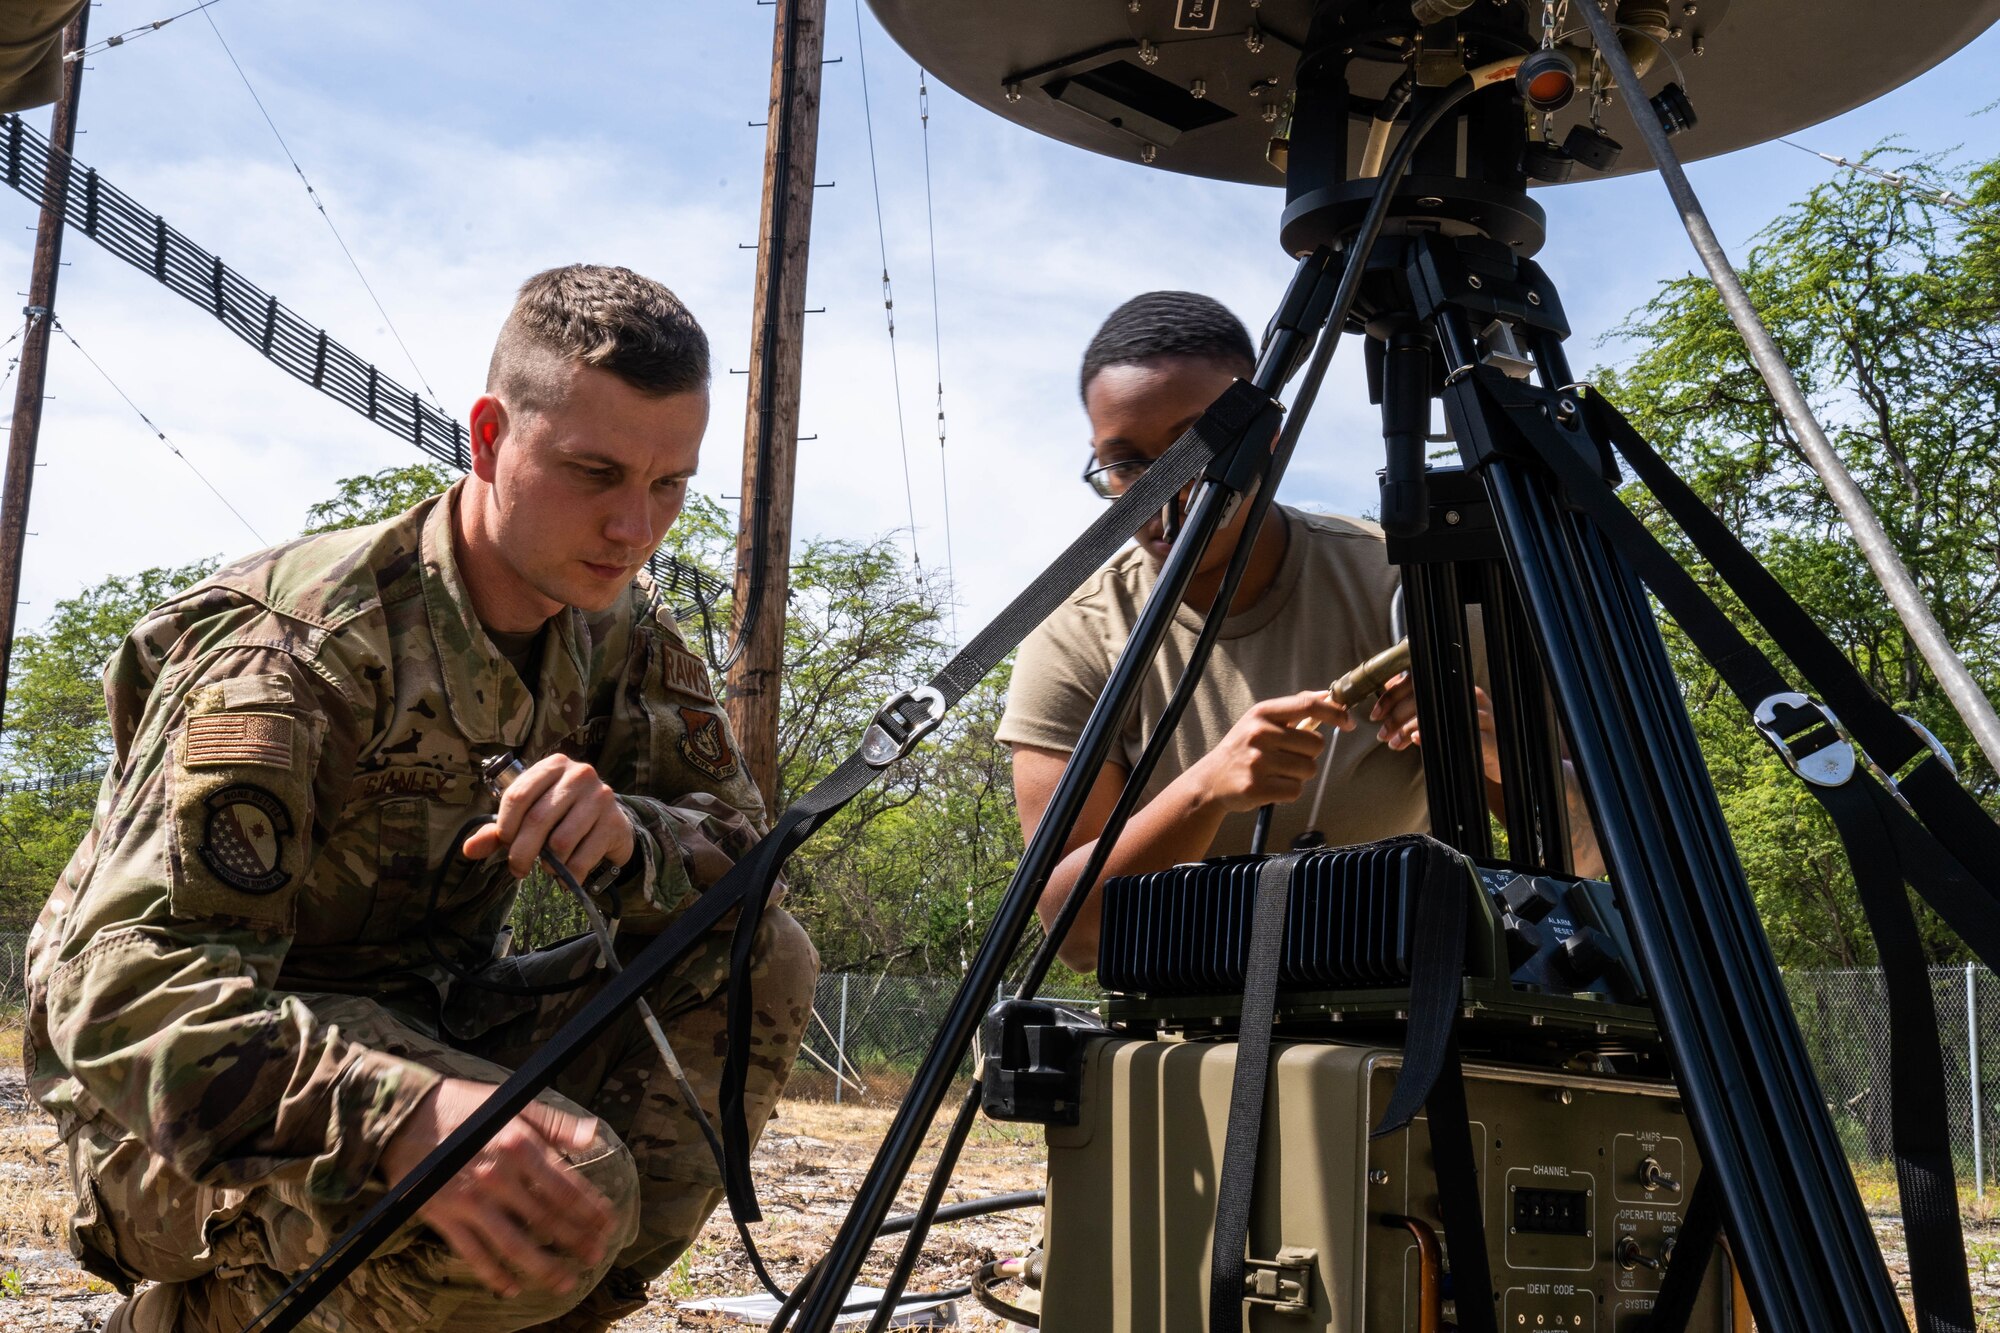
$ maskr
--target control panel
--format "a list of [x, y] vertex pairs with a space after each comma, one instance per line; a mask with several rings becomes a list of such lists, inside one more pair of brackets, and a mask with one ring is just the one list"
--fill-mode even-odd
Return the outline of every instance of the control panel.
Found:
[[1604, 882], [1525, 874], [1502, 868], [1479, 866], [1478, 877], [1495, 904], [1513, 983], [1561, 994], [1594, 993], [1628, 1005], [1645, 999], [1630, 935], [1609, 885]]
[[[1466, 1086], [1494, 1300], [1504, 1332], [1640, 1333], [1673, 1261], [1698, 1160], [1682, 1105], [1672, 1086], [1661, 1081], [1470, 1063]], [[1273, 1048], [1266, 1125], [1254, 1187], [1248, 1257], [1278, 1274], [1287, 1308], [1245, 1297], [1250, 1333], [1435, 1333], [1457, 1322], [1450, 1256], [1455, 1239], [1441, 1221], [1427, 1118], [1377, 1141], [1368, 1137], [1390, 1097], [1401, 1058], [1395, 1049], [1320, 1041], [1278, 1041]], [[1236, 1048], [1232, 1042], [1128, 1040], [1093, 1038], [1082, 1052], [1077, 1123], [1049, 1128], [1050, 1168], [1042, 1326], [1047, 1333], [1200, 1333], [1206, 1324], [1208, 1259]], [[1748, 1333], [1747, 1307], [1725, 1253], [1716, 1252], [1706, 1271], [1690, 1333]]]

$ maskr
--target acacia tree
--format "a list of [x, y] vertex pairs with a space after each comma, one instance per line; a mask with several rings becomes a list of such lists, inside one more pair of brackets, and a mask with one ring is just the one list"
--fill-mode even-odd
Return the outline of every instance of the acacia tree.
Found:
[[148, 569], [132, 576], [113, 576], [59, 603], [43, 627], [17, 635], [14, 644], [0, 771], [10, 786], [30, 786], [0, 796], [0, 930], [24, 930], [31, 924], [56, 877], [88, 827], [97, 787], [96, 776], [113, 753], [102, 688], [102, 670], [139, 617], [153, 606], [214, 571], [213, 559], [178, 567]]
[[[1012, 872], [1020, 847], [1006, 751], [994, 741], [1007, 680], [1004, 666], [966, 696], [931, 737], [830, 820], [788, 861], [788, 907], [808, 925], [827, 969], [950, 973], [991, 916], [995, 897]], [[810, 539], [793, 558], [779, 705], [778, 808], [800, 796], [847, 757], [884, 699], [929, 677], [947, 660], [948, 587], [919, 569], [894, 540]], [[710, 570], [726, 568], [734, 553], [733, 527], [715, 503], [696, 497], [668, 538], [668, 552]], [[726, 600], [708, 613], [713, 648], [720, 652], [730, 610]], [[700, 617], [687, 630], [701, 638]]]
[[[2000, 160], [1972, 172], [1973, 210], [1960, 211], [1854, 173], [1822, 185], [1762, 232], [1743, 269], [1744, 282], [1838, 449], [1972, 674], [1990, 694], [2000, 673], [2000, 259]], [[1669, 282], [1619, 332], [1645, 344], [1629, 365], [1599, 374], [1603, 388], [1837, 642], [1878, 693], [1937, 733], [1989, 809], [2000, 795], [1993, 773], [1933, 680], [1754, 370], [1709, 281], [1689, 275]], [[1668, 639], [1695, 723], [1780, 961], [1789, 965], [1851, 965], [1873, 961], [1873, 951], [1836, 835], [1818, 807], [1756, 735], [1713, 671], [1670, 625]], [[1776, 652], [1703, 565], [1689, 559], [1697, 576], [1767, 652]], [[1926, 915], [1926, 941], [1937, 962], [1962, 957], [1956, 939]], [[1630, 497], [1663, 539], [1692, 556], [1641, 491]], [[1904, 172], [1938, 171], [1940, 162], [1880, 148]]]

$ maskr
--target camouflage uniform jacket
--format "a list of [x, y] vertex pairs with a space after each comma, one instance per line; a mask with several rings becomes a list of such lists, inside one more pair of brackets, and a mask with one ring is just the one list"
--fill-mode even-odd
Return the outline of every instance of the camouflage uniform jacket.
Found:
[[433, 942], [464, 969], [485, 963], [517, 889], [498, 854], [477, 866], [455, 855], [466, 819], [495, 808], [477, 776], [480, 759], [506, 748], [529, 764], [558, 749], [595, 765], [632, 814], [640, 833], [620, 889], [626, 929], [654, 932], [732, 862], [764, 815], [756, 790], [743, 773], [705, 668], [641, 584], [601, 615], [568, 610], [550, 622], [534, 695], [478, 623], [454, 558], [451, 517], [457, 488], [380, 525], [308, 538], [246, 558], [148, 614], [105, 670], [115, 753], [88, 834], [61, 877], [31, 936], [27, 1063], [31, 1088], [68, 1137], [81, 1122], [106, 1116], [189, 1179], [231, 1187], [288, 1181], [311, 1197], [344, 1202], [370, 1181], [383, 1143], [438, 1078], [418, 1065], [359, 1045], [314, 1016], [312, 993], [364, 994], [419, 1028], [464, 1040], [535, 1004], [465, 987], [435, 962]]

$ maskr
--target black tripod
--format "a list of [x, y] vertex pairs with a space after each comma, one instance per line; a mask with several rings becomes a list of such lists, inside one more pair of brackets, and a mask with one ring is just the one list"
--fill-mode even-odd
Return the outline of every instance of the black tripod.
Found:
[[[750, 925], [787, 853], [935, 724], [938, 716], [1110, 550], [1112, 525], [1165, 502], [1204, 457], [1180, 534], [978, 951], [834, 1244], [773, 1325], [830, 1330], [956, 1073], [1205, 549], [1238, 503], [1252, 510], [1185, 672], [1109, 816], [1080, 882], [1094, 884], [1193, 693], [1342, 331], [1364, 329], [1387, 444], [1383, 515], [1405, 574], [1434, 833], [1466, 854], [1490, 856], [1465, 607], [1483, 606], [1503, 770], [1507, 858], [1525, 869], [1565, 870], [1568, 839], [1558, 734], [1567, 739], [1707, 1169], [1694, 1200], [1717, 1197], [1762, 1328], [1785, 1333], [1903, 1328], [1902, 1316], [1816, 1086], [1641, 585], [1607, 534], [1634, 525], [1607, 490], [1614, 441], [1641, 470], [1629, 425], [1571, 380], [1560, 301], [1532, 261], [1542, 218], [1522, 188], [1522, 99], [1507, 81], [1415, 89], [1408, 127], [1376, 176], [1350, 179], [1348, 63], [1374, 39], [1346, 31], [1347, 8], [1323, 5], [1305, 44], [1291, 124], [1285, 240], [1301, 259], [1250, 381], [1237, 383], [1109, 513], [931, 682], [885, 703], [859, 752], [782, 815], [772, 831], [305, 1274], [269, 1326], [290, 1328], [665, 969], [738, 906]], [[2000, 832], [1934, 764], [1905, 765], [1896, 747], [1916, 748], [1891, 715], [1866, 741], [1911, 796], [1963, 817], [1952, 855], [1965, 867], [2000, 865]], [[871, 1329], [887, 1327], [980, 1102], [977, 1085], [957, 1118]], [[1999, 888], [1962, 891], [1939, 909], [1990, 960], [2000, 960]], [[1823, 717], [1800, 696], [1768, 693], [1759, 678], [1742, 698], [1782, 703], [1773, 743], [1815, 754], [1799, 717]], [[1431, 401], [1441, 397], [1463, 468], [1428, 472], [1423, 455]], [[1073, 894], [1018, 985], [1032, 998], [1087, 893]], [[747, 1203], [747, 1133], [730, 1109], [726, 1066], [723, 1133]], [[1904, 861], [1939, 882], [1963, 871], [1919, 849]], [[1492, 1327], [1485, 1303], [1459, 1293], [1462, 1326]], [[1275, 396], [1306, 365], [1288, 417]], [[1496, 50], [1524, 49], [1515, 32], [1486, 33]], [[1892, 830], [1915, 823], [1877, 803]], [[739, 926], [739, 969], [755, 933]], [[1502, 6], [1466, 13], [1501, 25]]]
[[[1322, 113], [1344, 129], [1346, 94], [1342, 70], [1307, 54], [1293, 133], [1293, 207], [1287, 211], [1287, 240], [1318, 233], [1343, 249], [1346, 267], [1319, 369], [1350, 312], [1369, 332], [1371, 379], [1385, 418], [1384, 517], [1410, 593], [1412, 640], [1434, 834], [1468, 854], [1491, 857], [1465, 626], [1467, 601], [1484, 605], [1506, 796], [1508, 859], [1526, 868], [1567, 869], [1568, 833], [1556, 737], [1560, 723], [1638, 949], [1647, 987], [1761, 1324], [1766, 1330], [1900, 1329], [1904, 1320], [1819, 1092], [1641, 585], [1603, 533], [1570, 506], [1558, 471], [1583, 466], [1592, 482], [1616, 479], [1602, 408], [1571, 380], [1560, 301], [1520, 239], [1500, 242], [1465, 224], [1505, 193], [1488, 181], [1438, 210], [1439, 177], [1395, 191], [1396, 163], [1377, 181], [1346, 182], [1342, 132], [1300, 138]], [[804, 1296], [797, 1328], [824, 1333], [856, 1273], [1025, 925], [1195, 566], [1232, 503], [1257, 506], [1229, 571], [1236, 576], [1296, 439], [1316, 379], [1309, 380], [1273, 454], [1251, 440], [1196, 487], [1183, 530], [1022, 860], [997, 917], [836, 1241]], [[1237, 583], [1227, 578], [1191, 663], [1079, 881], [1093, 884], [1186, 700]], [[1468, 98], [1463, 86], [1427, 94], [1398, 154], [1423, 158], [1422, 131], [1465, 98], [1462, 143], [1512, 145], [1491, 130], [1520, 116], [1509, 87]], [[1464, 468], [1427, 475], [1423, 455], [1430, 401], [1440, 396]], [[1456, 215], [1456, 226], [1415, 226], [1375, 248], [1373, 226], [1390, 209]], [[1031, 997], [1083, 894], [1074, 894], [1019, 990]], [[874, 1327], [883, 1327], [923, 1240], [915, 1228]], [[1268, 341], [1253, 387], [1275, 393], [1287, 362]], [[1330, 154], [1318, 164], [1335, 186], [1301, 183], [1301, 145]], [[972, 1107], [968, 1101], [931, 1188], [940, 1198]], [[1285, 299], [1288, 311], [1315, 305], [1310, 259]], [[1523, 194], [1505, 211], [1512, 227], [1540, 216]], [[1475, 165], [1520, 187], [1518, 172], [1497, 156]]]

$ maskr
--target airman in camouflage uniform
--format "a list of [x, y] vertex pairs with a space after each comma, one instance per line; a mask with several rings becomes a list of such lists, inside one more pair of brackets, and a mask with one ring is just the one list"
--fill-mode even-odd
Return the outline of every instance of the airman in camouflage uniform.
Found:
[[[635, 952], [750, 845], [764, 817], [705, 671], [641, 578], [600, 611], [564, 607], [545, 624], [537, 662], [520, 671], [483, 628], [453, 530], [472, 481], [379, 525], [309, 538], [247, 558], [150, 613], [106, 670], [115, 752], [90, 832], [63, 875], [32, 936], [27, 1055], [32, 1091], [58, 1120], [77, 1197], [71, 1244], [86, 1267], [127, 1290], [142, 1279], [162, 1283], [118, 1315], [131, 1328], [237, 1330], [381, 1193], [386, 1145], [446, 1077], [496, 1084], [590, 998], [602, 978], [588, 938], [518, 958], [491, 958], [518, 884], [501, 853], [474, 864], [460, 853], [468, 819], [496, 808], [477, 776], [484, 757], [510, 750], [531, 766], [553, 754], [589, 763], [632, 823], [634, 855], [592, 880], [601, 904], [621, 909], [620, 945]], [[603, 1035], [542, 1098], [581, 1128], [562, 1155], [609, 1205], [600, 1262], [575, 1265], [571, 1291], [488, 1290], [436, 1231], [414, 1222], [317, 1311], [312, 1326], [342, 1331], [596, 1329], [644, 1304], [644, 1287], [690, 1243], [720, 1198], [720, 1178], [699, 1130], [635, 1017]], [[809, 1018], [817, 956], [794, 920], [773, 909], [758, 939], [749, 1106], [754, 1134], [773, 1110]], [[650, 996], [710, 1116], [718, 1098], [729, 934], [714, 931]]]

